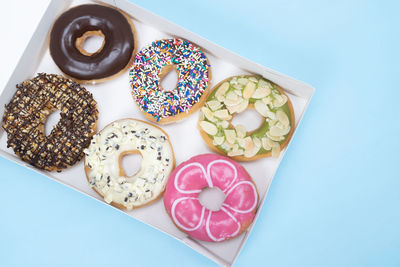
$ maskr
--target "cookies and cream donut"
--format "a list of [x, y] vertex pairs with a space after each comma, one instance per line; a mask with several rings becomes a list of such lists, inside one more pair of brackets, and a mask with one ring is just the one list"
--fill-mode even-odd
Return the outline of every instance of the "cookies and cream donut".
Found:
[[[159, 198], [164, 191], [170, 173], [174, 167], [175, 161], [172, 146], [166, 133], [161, 128], [139, 120], [131, 119], [122, 119], [114, 122], [107, 126], [97, 134], [93, 138], [90, 145], [85, 151], [85, 172], [90, 185], [106, 202], [122, 209], [126, 209], [130, 210], [147, 204]], [[131, 177], [127, 177], [121, 165], [122, 156], [134, 153], [139, 153], [142, 157], [141, 166], [139, 171]]]
[[[254, 219], [258, 200], [258, 195], [256, 187], [250, 176], [244, 168], [233, 160], [219, 155], [211, 154], [204, 154], [196, 156], [181, 164], [174, 170], [169, 179], [164, 197], [164, 204], [167, 211], [174, 223], [178, 228], [194, 238], [205, 241], [214, 242], [221, 242], [235, 237], [239, 235], [247, 229]], [[216, 211], [208, 209], [202, 205], [199, 199], [199, 195], [204, 188], [211, 188], [216, 186], [224, 193], [225, 198], [220, 209]]]
[[[259, 76], [244, 75], [240, 76], [231, 77], [217, 84], [209, 96], [204, 107], [202, 107], [198, 126], [200, 130], [201, 135], [211, 149], [221, 154], [226, 155], [240, 161], [248, 161], [270, 156], [278, 157], [281, 151], [288, 143], [293, 133], [295, 119], [292, 105], [288, 97], [279, 86]], [[231, 122], [235, 114], [241, 113], [248, 108], [254, 108], [263, 118], [262, 124], [255, 130], [250, 132], [242, 125], [233, 126]]]
[[[198, 109], [203, 103], [207, 94], [210, 80], [210, 66], [205, 55], [198, 47], [186, 40], [180, 39], [162, 39], [154, 42], [147, 46], [137, 53], [133, 66], [130, 71], [130, 82], [133, 92], [134, 99], [146, 118], [153, 122], [164, 123], [170, 123], [182, 119]], [[161, 78], [174, 67], [178, 75], [176, 88], [170, 91], [163, 90], [161, 86]]]
[[[83, 151], [90, 143], [91, 138], [95, 134], [98, 116], [97, 105], [91, 93], [78, 84], [59, 75], [41, 73], [34, 78], [17, 85], [17, 91], [5, 109], [3, 120], [3, 127], [7, 134], [7, 146], [12, 148], [21, 159], [38, 168], [50, 171], [61, 170], [75, 164], [83, 157]], [[60, 110], [60, 120], [48, 136], [44, 131], [44, 125], [49, 115], [56, 110]]]
[[[134, 56], [136, 47], [136, 38], [135, 29], [129, 17], [117, 9], [105, 6], [92, 4], [86, 4], [71, 8], [58, 17], [53, 26], [50, 35], [50, 52], [54, 61], [61, 70], [67, 75], [80, 82], [90, 83], [101, 82], [116, 76], [120, 74], [129, 68]], [[87, 52], [83, 47], [86, 38], [93, 35], [100, 36], [104, 38], [102, 45], [96, 52], [92, 53]]]

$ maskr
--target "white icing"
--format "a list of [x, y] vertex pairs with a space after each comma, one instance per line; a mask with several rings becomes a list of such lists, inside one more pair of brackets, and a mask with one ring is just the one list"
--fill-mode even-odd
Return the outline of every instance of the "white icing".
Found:
[[[89, 179], [90, 186], [97, 190], [104, 198], [107, 203], [115, 202], [122, 205], [129, 209], [143, 205], [155, 199], [164, 191], [168, 178], [173, 167], [173, 151], [165, 133], [158, 128], [146, 123], [131, 119], [125, 119], [113, 123], [94, 136], [89, 147], [85, 151], [85, 163], [88, 168], [87, 174]], [[142, 157], [141, 165], [139, 171], [134, 175], [130, 177], [120, 176], [120, 169], [119, 160], [121, 153], [128, 151], [138, 151]]]

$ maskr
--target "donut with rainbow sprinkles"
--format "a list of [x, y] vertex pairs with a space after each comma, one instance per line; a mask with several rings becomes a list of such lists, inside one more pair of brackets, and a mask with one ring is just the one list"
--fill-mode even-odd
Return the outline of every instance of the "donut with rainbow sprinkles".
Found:
[[[133, 97], [139, 107], [147, 119], [154, 122], [162, 124], [171, 123], [186, 117], [198, 109], [202, 106], [208, 93], [211, 76], [210, 71], [210, 66], [205, 54], [197, 46], [186, 40], [182, 39], [164, 39], [153, 42], [137, 53], [132, 67], [129, 74]], [[169, 72], [175, 70], [177, 74], [177, 83], [175, 88], [171, 90], [163, 90], [161, 83], [162, 78]]]

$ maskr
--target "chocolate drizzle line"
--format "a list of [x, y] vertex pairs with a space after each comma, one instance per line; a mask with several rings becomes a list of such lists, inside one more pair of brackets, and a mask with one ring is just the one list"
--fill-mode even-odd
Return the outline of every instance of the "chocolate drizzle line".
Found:
[[[83, 150], [89, 146], [91, 138], [95, 133], [95, 127], [98, 116], [97, 105], [91, 93], [78, 84], [59, 75], [41, 73], [34, 78], [17, 85], [17, 91], [11, 101], [5, 108], [5, 113], [3, 117], [3, 127], [7, 134], [7, 147], [11, 147], [21, 159], [38, 168], [51, 171], [64, 169], [78, 162], [83, 156]], [[44, 132], [44, 125], [47, 117], [55, 110], [60, 110], [60, 120], [47, 137]]]
[[[70, 76], [80, 80], [92, 80], [105, 78], [116, 74], [127, 66], [131, 58], [134, 51], [134, 36], [132, 27], [125, 16], [117, 10], [109, 7], [99, 5], [90, 4], [86, 5], [81, 5], [70, 9], [61, 15], [55, 22], [51, 31], [50, 40], [50, 53], [58, 67], [65, 73]], [[89, 56], [81, 53], [76, 46], [76, 40], [87, 32], [100, 31], [104, 36], [104, 45], [101, 50]]]

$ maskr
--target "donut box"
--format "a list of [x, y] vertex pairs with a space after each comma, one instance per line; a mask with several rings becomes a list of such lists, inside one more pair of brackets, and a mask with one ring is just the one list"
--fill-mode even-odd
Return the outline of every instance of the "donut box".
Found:
[[[16, 91], [15, 85], [25, 80], [30, 79], [40, 72], [63, 74], [54, 62], [49, 51], [49, 32], [56, 18], [71, 7], [86, 3], [104, 4], [117, 7], [129, 15], [136, 29], [138, 50], [156, 40], [177, 37], [183, 38], [199, 46], [206, 55], [211, 66], [212, 79], [210, 89], [229, 76], [255, 74], [260, 75], [283, 88], [291, 101], [295, 117], [294, 134], [299, 125], [314, 92], [314, 88], [306, 84], [267, 68], [240, 56], [154, 14], [126, 0], [94, 1], [75, 1], [53, 0], [49, 5], [21, 58], [0, 97], [0, 114], [3, 118], [5, 104], [9, 102]], [[255, 223], [268, 192], [269, 187], [287, 148], [285, 148], [276, 159], [271, 157], [249, 162], [240, 162], [254, 180], [260, 199], [255, 219], [252, 225], [243, 233], [237, 237], [220, 243], [205, 242], [194, 239], [178, 229], [168, 215], [161, 199], [142, 208], [129, 211], [116, 209], [131, 217], [159, 230], [184, 243], [188, 246], [219, 264], [225, 266], [232, 266], [249, 236]], [[125, 118], [135, 118], [143, 121], [147, 120], [132, 99], [128, 71], [126, 73], [102, 83], [84, 85], [93, 95], [98, 104], [99, 116], [97, 129], [100, 130], [113, 121]], [[184, 119], [172, 124], [161, 125], [162, 129], [168, 134], [174, 150], [177, 165], [198, 154], [211, 153], [210, 149], [203, 140], [197, 128], [199, 111]], [[0, 155], [19, 164], [42, 174], [56, 181], [74, 189], [112, 208], [89, 185], [85, 177], [84, 165], [83, 160], [71, 167], [60, 172], [48, 172], [37, 169], [19, 159], [11, 148], [7, 148], [7, 136], [4, 130], [0, 127]]]

